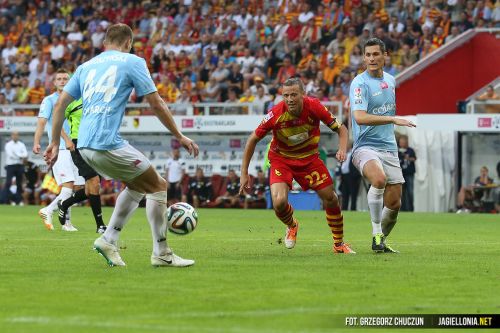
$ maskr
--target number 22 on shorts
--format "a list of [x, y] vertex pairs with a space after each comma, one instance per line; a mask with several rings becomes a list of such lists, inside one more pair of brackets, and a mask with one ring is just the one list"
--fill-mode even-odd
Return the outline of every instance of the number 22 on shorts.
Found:
[[327, 179], [327, 175], [325, 174], [320, 175], [317, 171], [314, 171], [310, 174], [305, 176], [304, 178], [308, 180], [309, 182], [310, 187], [313, 188], [318, 186], [322, 184]]

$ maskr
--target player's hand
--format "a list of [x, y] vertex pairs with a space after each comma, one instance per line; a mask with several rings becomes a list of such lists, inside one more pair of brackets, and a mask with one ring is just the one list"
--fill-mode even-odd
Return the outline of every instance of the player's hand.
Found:
[[188, 151], [190, 155], [193, 155], [193, 157], [197, 157], [199, 153], [199, 148], [197, 144], [192, 140], [185, 136], [182, 136], [182, 137], [180, 140], [181, 145]]
[[34, 154], [39, 154], [41, 150], [41, 145], [39, 144], [34, 144], [33, 148], [32, 150]]
[[68, 141], [65, 142], [66, 148], [67, 149], [71, 151], [74, 151], [75, 150], [75, 146], [73, 142], [68, 140]]
[[400, 118], [395, 117], [394, 120], [394, 124], [400, 126], [412, 127], [416, 127], [416, 123], [415, 125], [412, 121], [406, 119]]
[[248, 175], [244, 175], [242, 174], [240, 178], [240, 186], [239, 195], [246, 195], [250, 189], [251, 187], [250, 180]]
[[343, 162], [346, 160], [346, 152], [344, 150], [340, 149], [339, 149], [336, 154], [336, 159], [337, 157], [338, 161]]
[[53, 166], [57, 160], [59, 151], [59, 146], [58, 144], [50, 143], [48, 147], [46, 149], [43, 156], [45, 161], [49, 167], [49, 168]]

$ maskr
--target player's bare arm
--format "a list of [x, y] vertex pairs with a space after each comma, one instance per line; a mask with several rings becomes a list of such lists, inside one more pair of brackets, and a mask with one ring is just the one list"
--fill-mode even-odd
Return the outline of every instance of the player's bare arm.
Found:
[[391, 124], [398, 125], [396, 126], [417, 127], [413, 122], [406, 119], [396, 117], [392, 116], [386, 116], [372, 115], [363, 110], [354, 110], [353, 114], [357, 124], [362, 125], [373, 126]]
[[44, 153], [44, 158], [49, 167], [53, 166], [57, 160], [59, 149], [60, 140], [64, 118], [64, 112], [68, 106], [74, 99], [71, 95], [64, 91], [62, 91], [55, 105], [53, 113], [52, 126], [52, 140], [49, 144]]
[[199, 152], [199, 148], [197, 144], [192, 140], [182, 134], [177, 127], [167, 105], [159, 95], [157, 92], [153, 92], [153, 93], [146, 95], [145, 98], [152, 108], [153, 111], [158, 118], [161, 122], [179, 141], [184, 148], [188, 151], [190, 155], [197, 157]]
[[242, 162], [240, 182], [240, 189], [239, 194], [242, 195], [246, 194], [246, 191], [250, 189], [251, 185], [249, 182], [248, 170], [250, 161], [255, 151], [256, 145], [261, 139], [253, 132], [249, 137], [246, 144], [243, 156]]
[[65, 142], [65, 145], [68, 150], [73, 151], [75, 150], [75, 146], [73, 142], [67, 133], [62, 128], [61, 135], [62, 137]]
[[343, 125], [342, 125], [336, 129], [337, 134], [338, 132], [339, 138], [339, 147], [337, 153], [336, 152], [336, 157], [340, 162], [344, 162], [346, 160], [346, 156], [348, 137], [348, 132], [347, 128]]
[[39, 154], [41, 150], [41, 148], [40, 141], [45, 128], [47, 122], [46, 118], [39, 117], [37, 120], [37, 125], [34, 136], [34, 141], [33, 148], [32, 150], [34, 154]]

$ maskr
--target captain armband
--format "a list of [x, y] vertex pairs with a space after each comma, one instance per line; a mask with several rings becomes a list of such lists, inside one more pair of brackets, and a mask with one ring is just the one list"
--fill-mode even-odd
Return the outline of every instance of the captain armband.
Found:
[[331, 122], [328, 126], [330, 129], [335, 130], [339, 129], [342, 125], [338, 120], [337, 118], [334, 118], [333, 122]]

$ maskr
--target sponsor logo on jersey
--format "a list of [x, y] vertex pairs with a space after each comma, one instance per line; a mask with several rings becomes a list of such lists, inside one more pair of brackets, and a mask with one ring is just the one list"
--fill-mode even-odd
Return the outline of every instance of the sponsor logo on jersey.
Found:
[[372, 114], [379, 114], [379, 115], [387, 113], [393, 111], [395, 111], [396, 107], [395, 103], [388, 103], [390, 104], [385, 104], [377, 108], [372, 109]]
[[355, 88], [354, 90], [354, 94], [355, 98], [361, 98], [361, 88]]
[[266, 115], [263, 120], [264, 123], [270, 120], [273, 116], [273, 112], [271, 111], [269, 111]]
[[377, 91], [379, 92], [375, 92], [375, 93], [371, 95], [374, 97], [375, 97], [382, 94], [382, 92], [381, 91]]
[[305, 141], [309, 138], [309, 136], [308, 132], [304, 132], [294, 135], [288, 137], [288, 139], [291, 143], [295, 145], [301, 143]]

